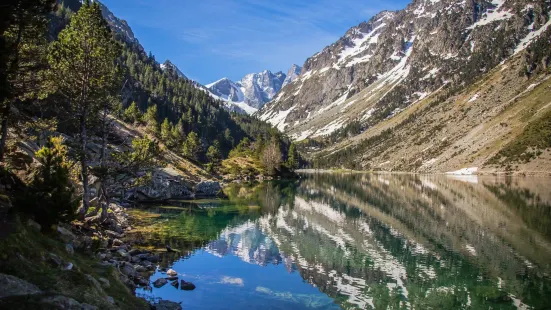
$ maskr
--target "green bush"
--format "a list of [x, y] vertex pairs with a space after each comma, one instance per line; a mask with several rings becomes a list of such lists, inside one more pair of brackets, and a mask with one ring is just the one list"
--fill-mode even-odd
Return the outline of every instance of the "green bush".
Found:
[[73, 196], [74, 191], [70, 182], [69, 173], [70, 162], [67, 158], [67, 147], [62, 143], [62, 139], [58, 137], [52, 137], [45, 146], [35, 153], [36, 157], [41, 164], [32, 170], [33, 178], [28, 187], [24, 190], [16, 197], [15, 204], [18, 209], [29, 216], [32, 217], [46, 229], [60, 221], [70, 221], [74, 219], [78, 201]]

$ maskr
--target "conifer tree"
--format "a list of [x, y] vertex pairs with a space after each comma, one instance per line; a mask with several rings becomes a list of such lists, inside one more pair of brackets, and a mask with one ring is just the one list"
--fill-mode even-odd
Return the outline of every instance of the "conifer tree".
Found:
[[158, 131], [158, 123], [157, 119], [158, 115], [157, 105], [152, 105], [150, 106], [149, 106], [146, 112], [143, 117], [147, 127], [147, 130], [153, 133], [157, 133]]
[[202, 151], [203, 152], [201, 143], [198, 136], [196, 132], [191, 132], [187, 137], [183, 147], [183, 155], [192, 160], [199, 161], [201, 156]]
[[296, 148], [296, 144], [294, 142], [290, 145], [289, 149], [287, 162], [287, 166], [290, 170], [294, 170], [298, 168], [299, 166], [299, 156], [298, 152]]
[[110, 96], [118, 76], [116, 61], [120, 54], [119, 47], [113, 38], [107, 22], [103, 19], [101, 9], [98, 2], [91, 4], [87, 1], [71, 20], [70, 25], [60, 32], [58, 41], [53, 42], [50, 47], [48, 58], [51, 67], [52, 83], [60, 94], [68, 100], [79, 123], [80, 147], [79, 159], [81, 167], [81, 178], [83, 189], [83, 207], [80, 211], [81, 218], [87, 213], [89, 196], [88, 179], [88, 161], [87, 157], [88, 129], [90, 120], [96, 117], [103, 104]]
[[161, 140], [164, 142], [169, 145], [171, 145], [171, 138], [172, 126], [170, 122], [169, 123], [168, 118], [165, 118], [161, 126], [161, 132], [160, 130]]

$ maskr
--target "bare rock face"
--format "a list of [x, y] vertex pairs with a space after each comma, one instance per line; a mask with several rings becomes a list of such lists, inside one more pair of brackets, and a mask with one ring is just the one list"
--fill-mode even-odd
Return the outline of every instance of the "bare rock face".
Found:
[[415, 0], [403, 10], [394, 12], [381, 12], [371, 19], [352, 28], [337, 41], [306, 60], [299, 76], [292, 82], [285, 85], [275, 98], [261, 109], [258, 114], [261, 119], [269, 122], [295, 139], [300, 140], [310, 137], [324, 137], [343, 130], [352, 123], [358, 123], [362, 131], [392, 117], [442, 88], [453, 89], [470, 85], [477, 78], [489, 72], [503, 61], [524, 49], [550, 26], [550, 2], [523, 0], [477, 0], [473, 1], [451, 0]]
[[205, 197], [216, 197], [221, 193], [222, 189], [222, 188], [219, 182], [215, 181], [204, 181], [198, 184], [197, 184], [195, 188], [195, 192], [196, 196]]

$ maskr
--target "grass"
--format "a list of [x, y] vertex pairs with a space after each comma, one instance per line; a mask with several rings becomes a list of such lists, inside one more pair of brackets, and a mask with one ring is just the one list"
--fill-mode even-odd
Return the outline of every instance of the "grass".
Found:
[[[0, 256], [2, 260], [0, 267], [0, 272], [18, 277], [36, 285], [42, 290], [49, 294], [62, 295], [72, 298], [82, 303], [90, 304], [102, 309], [150, 309], [144, 300], [136, 298], [130, 290], [120, 282], [117, 270], [112, 267], [102, 267], [93, 255], [81, 253], [70, 254], [66, 252], [64, 244], [51, 237], [23, 226], [16, 222], [14, 231], [4, 238], [0, 243]], [[48, 260], [50, 253], [55, 254], [64, 262], [71, 262], [75, 267], [71, 270], [62, 270], [51, 265]], [[0, 308], [15, 309], [24, 309], [19, 297], [1, 301]], [[85, 276], [90, 275], [96, 279], [102, 277], [110, 281], [110, 287], [99, 290]], [[23, 300], [28, 309], [40, 309], [34, 300]], [[106, 300], [107, 295], [113, 297], [116, 302], [116, 308]]]

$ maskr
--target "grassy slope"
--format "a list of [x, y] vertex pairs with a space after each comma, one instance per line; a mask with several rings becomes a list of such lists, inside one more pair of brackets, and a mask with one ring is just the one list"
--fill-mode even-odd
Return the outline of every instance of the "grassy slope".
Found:
[[[131, 291], [120, 282], [117, 269], [110, 267], [99, 266], [99, 260], [88, 254], [82, 254], [76, 253], [71, 255], [66, 252], [64, 244], [29, 228], [17, 224], [14, 231], [0, 241], [0, 250], [2, 261], [0, 268], [0, 273], [10, 274], [37, 285], [42, 291], [68, 296], [80, 302], [90, 304], [102, 309], [150, 309], [144, 300], [136, 298]], [[53, 253], [63, 261], [73, 263], [75, 267], [71, 270], [63, 270], [52, 267], [48, 261], [49, 253]], [[0, 308], [7, 309], [22, 309], [22, 298], [13, 298], [0, 300]], [[90, 275], [96, 279], [102, 277], [110, 281], [110, 287], [99, 290], [84, 275]], [[39, 309], [38, 304], [34, 304], [33, 300], [25, 297], [25, 305], [31, 309]], [[107, 295], [113, 297], [116, 302], [116, 307], [106, 301]]]

